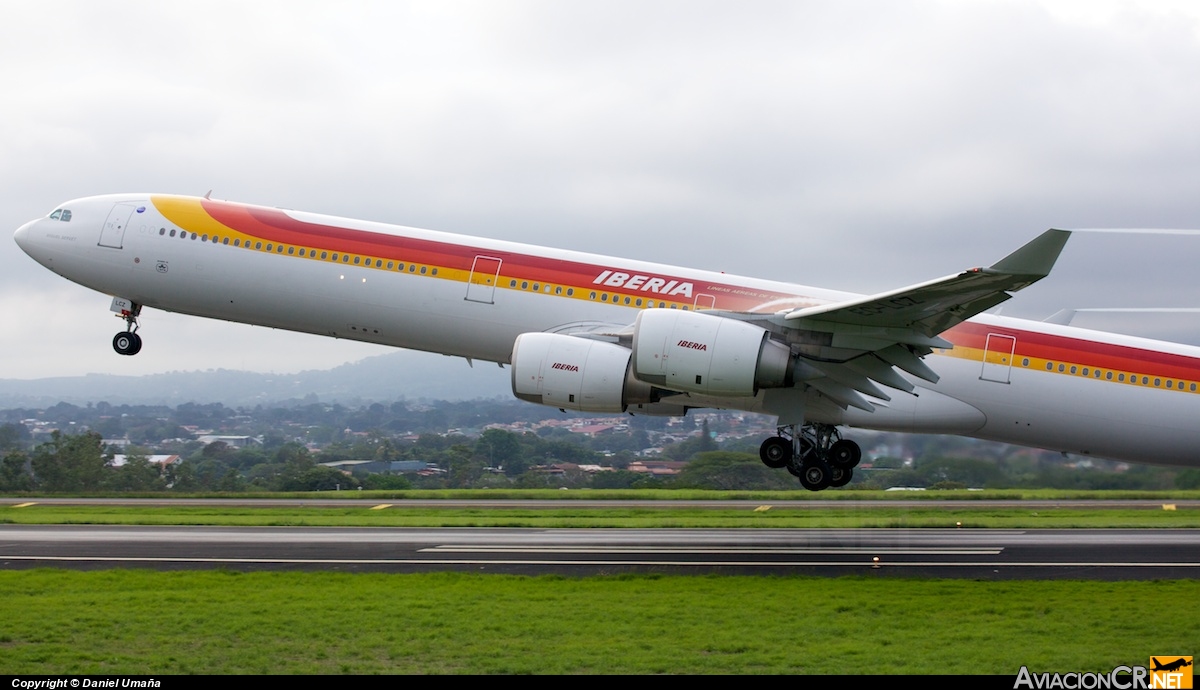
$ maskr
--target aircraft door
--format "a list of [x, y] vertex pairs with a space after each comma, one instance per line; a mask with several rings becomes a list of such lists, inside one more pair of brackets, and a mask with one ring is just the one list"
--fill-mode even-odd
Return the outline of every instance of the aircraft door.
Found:
[[1015, 349], [1016, 338], [1008, 335], [991, 333], [987, 336], [980, 379], [1006, 384], [1010, 383], [1010, 375]]
[[123, 247], [123, 237], [131, 216], [138, 205], [137, 203], [123, 202], [114, 205], [107, 218], [98, 241], [98, 246], [110, 247], [119, 249]]
[[493, 304], [495, 291], [502, 260], [498, 258], [479, 255], [474, 259], [467, 287], [466, 300], [489, 304]]

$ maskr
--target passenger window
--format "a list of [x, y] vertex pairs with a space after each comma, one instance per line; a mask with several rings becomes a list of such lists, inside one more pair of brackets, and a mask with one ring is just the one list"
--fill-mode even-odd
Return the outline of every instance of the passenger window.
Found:
[[228, 245], [229, 243], [229, 239], [230, 238], [226, 237], [222, 239], [222, 244], [224, 245]]
[[290, 247], [289, 245], [288, 250], [288, 254], [290, 255], [294, 255], [295, 249], [294, 247]]
[[272, 243], [268, 243], [266, 246], [266, 251], [270, 252], [273, 248], [273, 244]]
[[174, 237], [176, 236], [176, 231], [175, 229], [171, 229], [169, 233], [169, 236], [173, 238]]
[[354, 259], [354, 263], [355, 265], [359, 265], [360, 263], [360, 257], [357, 257], [357, 255]]
[[255, 245], [255, 249], [257, 250], [262, 249], [262, 243], [260, 242], [256, 242]]
[[422, 275], [426, 274], [427, 270], [427, 268], [423, 266], [420, 271]]
[[165, 228], [160, 228], [159, 232], [160, 236], [165, 236], [165, 232], [166, 232]]

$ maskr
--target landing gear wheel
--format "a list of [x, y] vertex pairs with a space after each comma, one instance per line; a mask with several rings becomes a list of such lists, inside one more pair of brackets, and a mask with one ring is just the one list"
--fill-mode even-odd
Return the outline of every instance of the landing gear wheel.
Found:
[[119, 355], [130, 356], [137, 354], [140, 350], [142, 346], [142, 341], [139, 335], [133, 332], [124, 331], [116, 334], [113, 339], [113, 348]]
[[830, 469], [831, 478], [829, 486], [835, 488], [844, 486], [851, 481], [853, 474], [852, 468], [840, 468], [833, 465]]
[[813, 491], [819, 491], [829, 487], [831, 484], [831, 469], [822, 461], [805, 461], [800, 468], [799, 478], [800, 484], [806, 489]]
[[857, 443], [849, 440], [839, 440], [832, 444], [829, 449], [827, 457], [830, 465], [834, 468], [838, 468], [849, 469], [855, 467], [861, 459], [861, 450]]
[[770, 437], [764, 441], [760, 447], [760, 460], [768, 467], [774, 469], [782, 468], [788, 465], [791, 457], [792, 448], [792, 444], [790, 440], [780, 437]]

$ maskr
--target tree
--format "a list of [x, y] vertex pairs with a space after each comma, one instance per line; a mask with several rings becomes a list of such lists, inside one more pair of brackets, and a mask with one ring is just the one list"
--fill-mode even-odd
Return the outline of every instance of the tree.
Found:
[[50, 440], [38, 446], [32, 459], [31, 464], [37, 488], [53, 492], [78, 491], [92, 491], [101, 489], [105, 478], [106, 462], [101, 446], [102, 436], [93, 432], [70, 436], [54, 431]]
[[144, 453], [132, 452], [127, 455], [124, 466], [110, 468], [109, 475], [106, 479], [106, 487], [118, 491], [152, 491], [161, 490], [165, 487], [159, 466], [150, 462]]
[[675, 477], [674, 485], [678, 487], [725, 490], [769, 489], [776, 490], [796, 489], [796, 480], [789, 474], [768, 468], [753, 454], [722, 451], [711, 451], [695, 455], [685, 468]]
[[29, 460], [25, 454], [16, 451], [6, 454], [0, 464], [0, 490], [9, 491], [27, 491], [32, 490], [34, 483], [29, 464]]

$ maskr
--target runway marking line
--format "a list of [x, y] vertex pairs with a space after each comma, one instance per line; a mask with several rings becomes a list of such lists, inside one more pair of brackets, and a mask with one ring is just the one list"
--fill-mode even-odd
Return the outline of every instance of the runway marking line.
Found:
[[423, 553], [437, 553], [441, 552], [460, 553], [477, 552], [482, 553], [641, 553], [698, 554], [865, 554], [912, 555], [999, 555], [1004, 549], [1000, 547], [978, 548], [928, 548], [924, 549], [841, 547], [811, 548], [731, 547], [727, 548], [717, 547], [704, 548], [684, 547], [586, 547], [552, 546], [535, 547], [483, 545], [479, 546], [461, 545], [441, 545], [419, 549]]
[[714, 561], [596, 560], [550, 561], [531, 560], [425, 559], [280, 559], [246, 558], [148, 557], [93, 557], [0, 555], [0, 560], [67, 562], [157, 563], [270, 564], [325, 565], [503, 565], [609, 566], [744, 567], [777, 568], [784, 567], [843, 567], [886, 568], [911, 567], [933, 568], [937, 567], [1038, 568], [1179, 568], [1198, 568], [1200, 563], [1194, 562], [1122, 562], [1118, 563], [1084, 562], [1051, 563], [1033, 562], [1000, 563], [994, 562], [917, 562], [873, 563], [869, 561], [800, 561], [778, 562]]

